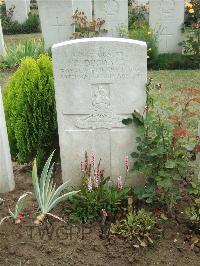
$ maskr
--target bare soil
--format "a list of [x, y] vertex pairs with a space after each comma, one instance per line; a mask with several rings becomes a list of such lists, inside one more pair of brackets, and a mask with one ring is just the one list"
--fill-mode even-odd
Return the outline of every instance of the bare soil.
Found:
[[[27, 197], [24, 213], [24, 218], [21, 224], [15, 225], [12, 220], [5, 221], [0, 227], [0, 265], [31, 265], [35, 266], [40, 265], [63, 265], [122, 265], [163, 265], [200, 266], [200, 247], [197, 246], [191, 250], [191, 243], [187, 238], [191, 234], [183, 218], [175, 219], [170, 219], [163, 224], [157, 231], [154, 236], [154, 243], [151, 247], [135, 249], [132, 244], [135, 244], [113, 236], [102, 237], [100, 224], [97, 223], [85, 225], [75, 224], [70, 223], [66, 225], [52, 218], [50, 218], [43, 226], [35, 227], [33, 222], [36, 216], [37, 208], [37, 204], [33, 196]], [[24, 192], [33, 190], [30, 171], [23, 167], [15, 166], [16, 188], [13, 192], [0, 195], [5, 201], [0, 207], [0, 219], [8, 215], [8, 207], [13, 207], [19, 196]], [[65, 219], [67, 218], [63, 211], [64, 205], [60, 205], [55, 211], [55, 214]]]

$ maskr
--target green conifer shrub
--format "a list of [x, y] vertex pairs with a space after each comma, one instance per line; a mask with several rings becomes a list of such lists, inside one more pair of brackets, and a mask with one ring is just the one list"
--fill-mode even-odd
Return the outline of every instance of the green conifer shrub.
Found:
[[37, 59], [35, 59], [28, 57], [22, 61], [21, 65], [11, 78], [5, 90], [4, 99], [4, 104], [9, 138], [12, 156], [16, 158], [21, 163], [29, 162], [31, 160], [36, 156], [40, 163], [44, 161], [51, 150], [56, 148], [58, 142], [56, 113], [53, 78], [52, 62], [48, 55], [42, 55]]

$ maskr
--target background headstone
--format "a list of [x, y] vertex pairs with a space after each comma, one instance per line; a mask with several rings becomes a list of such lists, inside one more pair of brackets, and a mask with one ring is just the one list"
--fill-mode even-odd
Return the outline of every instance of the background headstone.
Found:
[[84, 11], [84, 12], [90, 22], [92, 19], [92, 0], [73, 0], [73, 12], [75, 12], [77, 8], [80, 11]]
[[181, 28], [184, 21], [184, 0], [149, 0], [149, 22], [150, 26], [154, 31], [157, 36], [158, 40], [158, 47], [159, 53], [166, 53], [181, 52], [181, 48], [178, 44], [182, 39], [181, 32]]
[[27, 4], [27, 8], [28, 14], [30, 12], [30, 8], [31, 0], [26, 0]]
[[6, 53], [4, 41], [3, 32], [2, 33], [1, 19], [0, 21], [0, 56], [5, 56]]
[[94, 0], [94, 13], [95, 19], [101, 18], [105, 20], [105, 25], [104, 23], [103, 28], [107, 30], [108, 32], [103, 35], [105, 35], [111, 37], [119, 37], [119, 30], [122, 25], [128, 30], [128, 0]]
[[100, 38], [82, 39], [70, 41], [54, 45], [52, 49], [54, 70], [55, 88], [59, 133], [60, 149], [61, 155], [63, 180], [71, 179], [71, 185], [80, 185], [81, 180], [80, 171], [80, 161], [83, 160], [85, 151], [89, 153], [93, 150], [98, 159], [102, 158], [102, 166], [104, 166], [106, 171], [105, 175], [114, 178], [125, 174], [124, 160], [125, 156], [130, 154], [136, 147], [136, 128], [132, 125], [126, 126], [122, 123], [122, 119], [129, 117], [134, 110], [136, 110], [143, 114], [146, 99], [145, 86], [147, 79], [147, 50], [146, 43], [133, 40], [117, 38], [99, 37]]
[[12, 18], [13, 21], [19, 21], [17, 22], [22, 23], [26, 21], [28, 17], [27, 0], [5, 0], [6, 8], [7, 11], [9, 11], [9, 9], [14, 7], [14, 10]]
[[73, 9], [72, 4], [72, 0], [38, 0], [38, 7], [41, 24], [42, 32], [44, 39], [46, 48], [50, 48], [53, 44], [59, 43], [70, 39], [71, 36], [74, 31], [74, 26], [72, 26], [73, 20], [72, 22]]
[[9, 144], [8, 140], [7, 131], [4, 113], [2, 97], [1, 90], [1, 86], [0, 88], [0, 193], [3, 193], [8, 192], [14, 189], [15, 185], [13, 173], [12, 164], [11, 160]]

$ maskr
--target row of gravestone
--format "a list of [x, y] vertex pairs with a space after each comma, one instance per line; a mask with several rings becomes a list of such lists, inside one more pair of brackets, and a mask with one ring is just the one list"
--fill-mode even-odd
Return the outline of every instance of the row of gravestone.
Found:
[[10, 12], [12, 10], [13, 13], [12, 18], [13, 21], [19, 21], [17, 22], [21, 23], [25, 22], [28, 17], [28, 13], [30, 12], [30, 0], [5, 0], [6, 8], [7, 12]]
[[[106, 22], [104, 27], [107, 31], [104, 36], [114, 37], [118, 37], [119, 33], [119, 29], [122, 24], [128, 30], [128, 0], [94, 0], [94, 6], [92, 5], [93, 1], [91, 0], [37, 0], [43, 36], [45, 41], [46, 48], [52, 47], [53, 44], [59, 43], [69, 39], [74, 31], [72, 16], [75, 10], [77, 9], [84, 11], [87, 16], [89, 21], [92, 21], [93, 14], [95, 18], [103, 18]], [[177, 44], [181, 42], [181, 27], [184, 20], [184, 0], [149, 0], [149, 22], [157, 37], [158, 45], [158, 49], [160, 53], [179, 52], [181, 51], [181, 47]], [[30, 7], [30, 0], [6, 0], [7, 9], [15, 5], [15, 10], [13, 18], [19, 21], [23, 21], [27, 15], [27, 1]]]
[[[47, 47], [50, 47], [54, 44], [70, 39], [72, 32], [74, 32], [72, 17], [73, 11], [77, 9], [84, 11], [90, 21], [92, 18], [92, 9], [94, 14], [94, 18], [101, 18], [106, 21], [104, 28], [108, 31], [103, 36], [115, 37], [119, 37], [119, 30], [121, 25], [127, 29], [128, 29], [128, 0], [94, 0], [94, 6], [92, 7], [92, 0], [63, 0], [58, 3], [56, 0], [38, 0], [38, 5], [43, 35]], [[177, 52], [181, 51], [180, 47], [178, 44], [181, 40], [181, 27], [184, 21], [184, 0], [149, 0], [149, 22], [157, 37], [158, 41], [158, 49], [160, 53]]]
[[53, 44], [68, 40], [69, 40], [72, 34], [75, 30], [73, 24], [72, 16], [76, 9], [80, 11], [84, 11], [89, 21], [91, 21], [93, 16], [93, 11], [95, 19], [102, 18], [107, 22], [103, 25], [107, 31], [108, 36], [116, 37], [118, 34], [120, 26], [124, 25], [127, 30], [128, 28], [128, 0], [108, 0], [104, 1], [100, 0], [94, 0], [94, 6], [92, 0], [65, 0], [59, 1], [43, 0], [38, 0], [38, 8], [40, 17], [43, 36], [45, 41], [46, 47], [50, 48]]

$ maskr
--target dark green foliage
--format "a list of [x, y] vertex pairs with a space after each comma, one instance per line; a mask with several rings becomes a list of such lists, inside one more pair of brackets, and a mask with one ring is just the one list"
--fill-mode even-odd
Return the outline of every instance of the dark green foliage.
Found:
[[194, 55], [193, 56], [199, 63], [200, 61], [200, 22], [195, 22], [197, 23], [193, 23], [191, 27], [187, 29], [187, 38], [179, 44], [183, 47], [184, 54]]
[[116, 223], [111, 225], [111, 233], [122, 236], [126, 239], [134, 241], [134, 246], [138, 248], [140, 246], [145, 247], [149, 244], [154, 242], [152, 240], [150, 237], [150, 233], [155, 227], [157, 220], [155, 216], [154, 217], [152, 213], [146, 211], [142, 209], [137, 212], [136, 211], [128, 213], [126, 219], [124, 219], [120, 221], [116, 221]]
[[79, 194], [73, 196], [73, 197], [70, 201], [72, 205], [73, 210], [70, 216], [70, 218], [76, 221], [83, 222], [92, 221], [96, 220], [100, 217], [102, 208], [103, 209], [105, 209], [109, 215], [110, 216], [115, 216], [116, 214], [119, 210], [120, 206], [127, 197], [127, 195], [130, 189], [128, 188], [123, 188], [122, 190], [118, 190], [113, 184], [113, 186], [109, 186], [106, 184], [101, 186], [98, 190], [96, 189], [90, 192], [86, 189], [88, 188], [83, 188]]
[[194, 200], [191, 207], [186, 208], [185, 212], [189, 219], [191, 224], [191, 228], [198, 233], [200, 230], [200, 183], [198, 180], [194, 180], [190, 182], [189, 187], [189, 193], [193, 195], [194, 199]]
[[128, 14], [128, 21], [129, 29], [131, 29], [133, 27], [134, 23], [135, 23], [139, 21], [145, 20], [145, 14], [143, 9], [141, 7], [140, 9], [138, 8], [129, 7]]
[[12, 156], [22, 163], [28, 162], [37, 156], [41, 163], [46, 158], [50, 150], [54, 149], [58, 141], [57, 133], [56, 110], [55, 106], [54, 91], [52, 67], [52, 63], [50, 59], [47, 55], [43, 55], [36, 60], [29, 57], [22, 61], [21, 65], [14, 75], [11, 78], [6, 88], [4, 98], [5, 113]]
[[6, 6], [5, 5], [1, 5], [0, 8], [0, 18], [2, 21], [3, 34], [16, 34], [35, 33], [40, 32], [40, 23], [39, 16], [35, 14], [29, 13], [28, 18], [24, 23], [20, 24], [20, 23], [16, 21], [12, 21], [12, 16], [13, 12], [11, 9], [7, 14], [6, 10]]
[[160, 54], [156, 56], [154, 60], [149, 60], [148, 63], [148, 68], [150, 69], [161, 70], [170, 69], [168, 70], [179, 69], [199, 69], [200, 67], [200, 61], [197, 57], [189, 55], [184, 55], [176, 53], [168, 53], [166, 54]]
[[[191, 151], [195, 151], [198, 144], [195, 136], [190, 129], [190, 125], [187, 118], [190, 117], [190, 120], [196, 116], [197, 112], [193, 113], [189, 107], [193, 103], [198, 105], [200, 101], [200, 90], [196, 89], [186, 89], [180, 92], [180, 95], [172, 98], [173, 106], [169, 105], [166, 100], [159, 97], [159, 92], [157, 96], [153, 95], [152, 89], [151, 79], [147, 86], [147, 101], [145, 119], [135, 112], [133, 114], [132, 122], [136, 123], [140, 136], [136, 138], [137, 146], [137, 151], [131, 154], [134, 159], [135, 159], [132, 171], [145, 177], [146, 181], [146, 187], [136, 188], [135, 192], [139, 200], [143, 200], [147, 203], [155, 202], [167, 207], [170, 212], [181, 196], [181, 185], [186, 178], [190, 168]], [[157, 91], [161, 90], [161, 84], [157, 84], [156, 87]], [[172, 107], [176, 106], [176, 112]], [[129, 117], [129, 123], [131, 122]]]
[[188, 0], [189, 4], [192, 4], [192, 8], [194, 11], [194, 13], [190, 13], [189, 10], [191, 8], [186, 8], [185, 15], [185, 22], [184, 22], [186, 26], [190, 26], [192, 23], [197, 22], [200, 20], [200, 1], [198, 0], [192, 0], [189, 2]]

